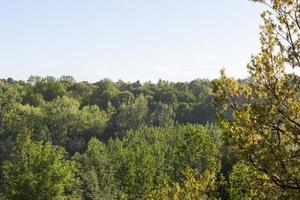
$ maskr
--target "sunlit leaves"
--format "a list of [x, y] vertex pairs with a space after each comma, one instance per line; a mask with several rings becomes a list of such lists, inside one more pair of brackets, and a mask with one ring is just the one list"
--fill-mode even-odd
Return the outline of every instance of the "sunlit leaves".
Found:
[[[291, 195], [295, 194], [300, 188], [300, 165], [299, 154], [300, 144], [299, 135], [300, 121], [299, 110], [300, 106], [298, 76], [287, 72], [285, 68], [294, 67], [300, 67], [298, 60], [300, 58], [298, 53], [300, 32], [297, 20], [300, 18], [298, 1], [268, 1], [261, 1], [270, 6], [271, 10], [262, 14], [264, 21], [261, 34], [261, 52], [257, 55], [252, 57], [251, 63], [247, 66], [250, 76], [249, 82], [240, 82], [233, 79], [229, 78], [222, 72], [219, 80], [214, 85], [216, 94], [215, 103], [222, 106], [222, 110], [218, 116], [220, 124], [232, 149], [243, 159], [250, 163], [253, 168], [257, 172], [265, 174], [275, 187], [281, 187], [283, 192], [288, 188]], [[227, 119], [221, 114], [228, 109], [232, 112], [232, 119]]]

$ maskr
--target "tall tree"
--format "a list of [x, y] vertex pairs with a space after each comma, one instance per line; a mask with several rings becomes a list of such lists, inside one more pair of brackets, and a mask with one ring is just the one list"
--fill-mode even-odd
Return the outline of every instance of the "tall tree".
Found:
[[11, 128], [14, 121], [15, 112], [17, 112], [17, 108], [21, 99], [18, 91], [16, 87], [1, 81], [0, 82], [0, 165], [1, 167], [3, 161], [7, 159], [14, 144], [15, 136], [14, 132], [11, 131]]
[[11, 120], [12, 114], [16, 108], [15, 107], [18, 101], [19, 102], [20, 100], [20, 95], [18, 92], [17, 88], [14, 86], [12, 86], [4, 82], [0, 81], [0, 132], [1, 132], [7, 127]]
[[[299, 77], [292, 71], [300, 67], [300, 4], [298, 0], [258, 0], [262, 3], [267, 5], [271, 9], [262, 13], [263, 22], [261, 34], [261, 50], [259, 54], [253, 57], [248, 67], [250, 78], [247, 82], [241, 82], [227, 77], [223, 70], [220, 79], [215, 82], [216, 102], [224, 106], [219, 116], [220, 124], [223, 128], [228, 142], [234, 151], [258, 172], [264, 173], [267, 177], [266, 181], [271, 182], [274, 187], [281, 188], [282, 194], [290, 199], [295, 198], [299, 198], [300, 190], [300, 99]], [[232, 120], [224, 118], [224, 112], [228, 109], [233, 112]]]

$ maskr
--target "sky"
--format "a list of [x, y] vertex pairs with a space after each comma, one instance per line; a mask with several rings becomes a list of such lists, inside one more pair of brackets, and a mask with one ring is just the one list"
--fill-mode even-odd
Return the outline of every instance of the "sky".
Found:
[[243, 78], [247, 76], [246, 64], [250, 61], [251, 55], [257, 53], [259, 49], [259, 25], [261, 24], [260, 13], [264, 9], [261, 5], [244, 0], [102, 0], [0, 0], [0, 78], [11, 78], [26, 80], [30, 75], [51, 76], [72, 75], [76, 80], [93, 82], [105, 78], [116, 80], [121, 79], [125, 81], [151, 81], [155, 82], [159, 79], [174, 81], [190, 81], [197, 78], [218, 78], [220, 69], [224, 67], [229, 75], [239, 78]]

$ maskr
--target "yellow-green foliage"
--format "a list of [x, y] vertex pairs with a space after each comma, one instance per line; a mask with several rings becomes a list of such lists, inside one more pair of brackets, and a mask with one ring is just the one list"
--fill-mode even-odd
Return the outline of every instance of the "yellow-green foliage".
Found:
[[[271, 181], [274, 187], [278, 187], [282, 189], [282, 193], [293, 196], [299, 193], [300, 187], [300, 118], [299, 77], [293, 73], [290, 73], [291, 69], [300, 68], [300, 25], [298, 19], [300, 21], [299, 2], [295, 0], [267, 0], [259, 1], [269, 6], [270, 10], [263, 13], [262, 17], [264, 21], [261, 34], [261, 50], [259, 54], [253, 57], [248, 67], [250, 77], [248, 81], [241, 82], [227, 77], [223, 70], [220, 79], [214, 83], [214, 90], [216, 93], [215, 103], [223, 106], [221, 111], [218, 116], [219, 123], [224, 130], [227, 140], [232, 150], [236, 152], [240, 157], [249, 163], [257, 173], [262, 173], [268, 177], [268, 181]], [[233, 120], [229, 120], [224, 117], [224, 113], [228, 110], [233, 111]], [[300, 198], [290, 196], [288, 198]]]
[[[75, 157], [77, 161], [80, 172], [81, 186], [83, 193], [84, 199], [127, 199], [131, 200], [140, 199], [157, 199], [171, 195], [177, 195], [179, 199], [196, 199], [200, 198], [213, 197], [216, 189], [215, 184], [216, 179], [220, 171], [221, 157], [220, 150], [221, 142], [218, 129], [212, 126], [188, 125], [180, 125], [163, 128], [151, 127], [144, 127], [134, 131], [129, 131], [123, 139], [110, 140], [107, 144], [102, 143], [95, 139], [90, 140], [87, 150], [84, 154], [77, 154]], [[177, 189], [181, 189], [177, 193]]]
[[215, 184], [216, 179], [217, 169], [212, 167], [206, 170], [205, 172], [201, 173], [198, 171], [192, 169], [188, 167], [182, 171], [182, 173], [184, 178], [182, 182], [175, 182], [171, 180], [165, 179], [165, 183], [162, 187], [152, 191], [143, 198], [146, 200], [198, 200], [215, 199], [213, 195], [214, 190], [216, 185]]

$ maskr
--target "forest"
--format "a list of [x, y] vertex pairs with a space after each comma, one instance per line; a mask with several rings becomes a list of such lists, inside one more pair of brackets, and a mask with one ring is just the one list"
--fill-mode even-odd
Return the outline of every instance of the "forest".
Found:
[[[221, 151], [222, 143], [220, 132], [214, 123], [214, 116], [217, 110], [211, 105], [212, 97], [212, 82], [207, 80], [195, 80], [188, 83], [173, 83], [165, 81], [160, 81], [156, 84], [150, 83], [126, 83], [122, 81], [115, 82], [105, 79], [93, 84], [85, 82], [77, 82], [70, 76], [64, 76], [58, 79], [51, 77], [40, 78], [31, 76], [26, 82], [9, 79], [1, 81], [1, 159], [4, 182], [11, 190], [11, 195], [18, 190], [19, 200], [24, 198], [24, 192], [30, 194], [30, 199], [50, 199], [54, 191], [65, 195], [67, 187], [72, 192], [68, 195], [80, 195], [85, 199], [137, 199], [161, 189], [169, 184], [174, 184], [188, 176], [200, 175], [198, 169], [203, 173], [206, 184], [213, 185], [221, 169], [221, 163], [222, 155]], [[40, 197], [45, 191], [49, 191], [49, 196]], [[61, 177], [53, 182], [47, 178]], [[33, 185], [24, 187], [28, 180]], [[201, 189], [205, 192], [209, 187]], [[38, 184], [42, 188], [35, 188]]]
[[267, 10], [260, 14], [263, 20], [260, 37], [260, 53], [253, 55], [248, 65], [249, 79], [237, 79], [228, 77], [223, 69], [218, 80], [198, 79], [187, 82], [175, 82], [160, 80], [156, 83], [148, 82], [130, 82], [102, 79], [94, 83], [77, 81], [71, 76], [52, 77], [30, 76], [27, 81], [5, 78], [0, 80], [0, 200], [7, 200], [175, 200], [213, 200], [222, 199], [237, 200], [266, 199], [300, 199], [300, 79], [295, 70], [300, 67], [300, 2], [296, 0], [253, 0], [266, 5]]

